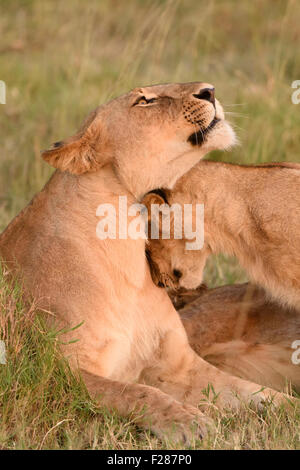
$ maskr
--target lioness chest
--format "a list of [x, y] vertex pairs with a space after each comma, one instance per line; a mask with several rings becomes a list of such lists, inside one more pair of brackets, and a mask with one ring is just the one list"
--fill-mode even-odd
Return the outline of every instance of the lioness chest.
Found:
[[160, 351], [166, 335], [170, 330], [175, 329], [183, 332], [183, 328], [166, 292], [154, 286], [147, 271], [142, 289], [134, 289], [124, 282], [123, 291], [126, 297], [126, 304], [122, 295], [119, 296], [112, 306], [109, 319], [105, 313], [102, 317], [97, 316], [92, 323], [94, 330], [98, 332], [99, 357], [97, 361], [101, 370], [101, 374], [112, 379], [134, 381], [139, 379], [145, 369], [153, 365], [160, 360]]

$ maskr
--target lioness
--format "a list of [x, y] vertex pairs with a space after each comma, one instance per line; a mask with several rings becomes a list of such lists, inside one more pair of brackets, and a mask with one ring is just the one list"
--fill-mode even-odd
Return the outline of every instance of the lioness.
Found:
[[[300, 305], [300, 164], [292, 163], [278, 163], [255, 166], [243, 166], [203, 160], [177, 181], [172, 190], [148, 193], [143, 201], [151, 215], [151, 204], [192, 204], [194, 208], [196, 204], [204, 204], [204, 241], [203, 248], [198, 250], [186, 250], [187, 238], [183, 235], [182, 239], [175, 239], [174, 234], [168, 239], [150, 240], [148, 250], [152, 268], [152, 276], [155, 283], [175, 287], [196, 288], [202, 281], [204, 267], [208, 256], [212, 253], [224, 253], [236, 256], [253, 281], [265, 288], [268, 293], [284, 305], [299, 309]], [[194, 209], [193, 218], [197, 217]]]
[[279, 390], [284, 390], [289, 385], [299, 393], [300, 389], [300, 367], [299, 363], [300, 317], [298, 312], [291, 308], [284, 308], [280, 304], [270, 300], [263, 289], [247, 284], [222, 286], [214, 289], [186, 290], [182, 288], [177, 291], [170, 292], [173, 303], [181, 305], [179, 313], [187, 334], [191, 346], [200, 356], [222, 370], [245, 379]]
[[[214, 97], [214, 86], [204, 83], [158, 85], [136, 89], [98, 108], [92, 112], [78, 133], [68, 140], [56, 143], [53, 148], [43, 153], [43, 158], [58, 170], [45, 187], [11, 223], [0, 237], [0, 255], [13, 272], [21, 273], [26, 288], [39, 302], [40, 306], [55, 313], [57, 323], [69, 328], [83, 323], [80, 327], [66, 334], [64, 352], [73, 367], [79, 369], [91, 394], [100, 397], [101, 403], [123, 415], [134, 414], [136, 424], [152, 429], [158, 436], [171, 435], [175, 424], [174, 440], [188, 440], [193, 434], [190, 424], [197, 422], [196, 436], [202, 436], [210, 422], [196, 407], [203, 396], [203, 391], [209, 382], [213, 384], [220, 405], [239, 406], [236, 392], [244, 399], [258, 403], [274, 394], [269, 388], [257, 393], [261, 386], [228, 375], [201, 359], [191, 348], [179, 317], [166, 293], [152, 282], [145, 254], [145, 240], [118, 237], [99, 240], [96, 235], [98, 205], [109, 203], [118, 209], [119, 196], [127, 196], [128, 207], [146, 192], [158, 186], [172, 187], [178, 178], [184, 174], [210, 150], [227, 148], [234, 143], [234, 132], [224, 118], [222, 107]], [[277, 393], [275, 400], [283, 398]]]

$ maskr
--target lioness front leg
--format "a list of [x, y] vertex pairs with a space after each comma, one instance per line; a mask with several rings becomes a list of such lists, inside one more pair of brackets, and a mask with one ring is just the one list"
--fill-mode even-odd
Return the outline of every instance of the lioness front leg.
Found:
[[156, 363], [144, 370], [142, 375], [141, 380], [152, 385], [169, 394], [180, 401], [194, 405], [199, 405], [201, 401], [206, 398], [205, 392], [210, 384], [215, 392], [216, 404], [220, 407], [240, 408], [241, 400], [261, 407], [267, 400], [271, 400], [275, 403], [288, 403], [285, 395], [268, 388], [262, 388], [262, 386], [230, 375], [218, 369], [201, 358], [192, 350], [188, 343], [184, 333], [180, 330], [173, 330], [166, 334], [161, 342], [160, 349], [157, 355]]
[[111, 410], [115, 410], [122, 416], [128, 417], [129, 416], [133, 417], [136, 424], [145, 429], [150, 429], [160, 439], [189, 445], [193, 439], [200, 439], [206, 434], [207, 430], [211, 425], [211, 420], [203, 415], [198, 409], [188, 404], [184, 404], [180, 403], [170, 396], [151, 386], [129, 383], [123, 383], [98, 376], [85, 371], [81, 370], [82, 377], [91, 396], [97, 399], [103, 405]]

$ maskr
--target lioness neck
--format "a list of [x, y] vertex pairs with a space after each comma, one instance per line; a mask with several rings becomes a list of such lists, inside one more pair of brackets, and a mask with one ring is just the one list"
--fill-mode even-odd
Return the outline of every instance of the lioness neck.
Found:
[[97, 225], [100, 219], [97, 215], [97, 210], [100, 205], [109, 203], [116, 215], [116, 224], [118, 228], [119, 202], [119, 196], [127, 196], [126, 203], [128, 207], [135, 202], [134, 197], [122, 187], [116, 176], [112, 167], [108, 165], [97, 173], [93, 173], [77, 176], [64, 172], [56, 171], [43, 190], [35, 196], [30, 204], [12, 221], [0, 237], [0, 256], [7, 263], [13, 262], [24, 267], [23, 252], [30, 253], [29, 259], [37, 259], [36, 239], [42, 245], [48, 246], [50, 240], [64, 240], [71, 247], [84, 247], [83, 251], [87, 254], [91, 252], [96, 260], [101, 258], [104, 247], [110, 257], [110, 263], [118, 268], [120, 264], [120, 251], [123, 256], [127, 255], [136, 260], [131, 271], [127, 269], [127, 276], [136, 282], [137, 274], [143, 279], [145, 267], [144, 250], [145, 240], [118, 239], [118, 232], [115, 239], [98, 240], [97, 235]]

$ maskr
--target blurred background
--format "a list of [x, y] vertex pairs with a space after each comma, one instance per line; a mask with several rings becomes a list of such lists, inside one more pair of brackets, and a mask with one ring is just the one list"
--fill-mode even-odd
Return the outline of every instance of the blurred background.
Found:
[[[300, 161], [299, 127], [300, 123], [300, 105], [291, 104], [292, 82], [300, 78], [300, 1], [252, 0], [240, 2], [233, 0], [91, 0], [75, 0], [64, 2], [57, 0], [0, 0], [0, 79], [7, 83], [6, 105], [0, 104], [0, 231], [46, 182], [53, 170], [40, 158], [40, 151], [75, 132], [86, 115], [99, 104], [134, 87], [162, 82], [204, 81], [215, 84], [217, 94], [238, 134], [241, 145], [228, 153], [213, 152], [209, 158], [249, 164], [277, 160]], [[210, 286], [244, 280], [245, 276], [235, 261], [222, 256], [210, 261], [205, 278]]]

